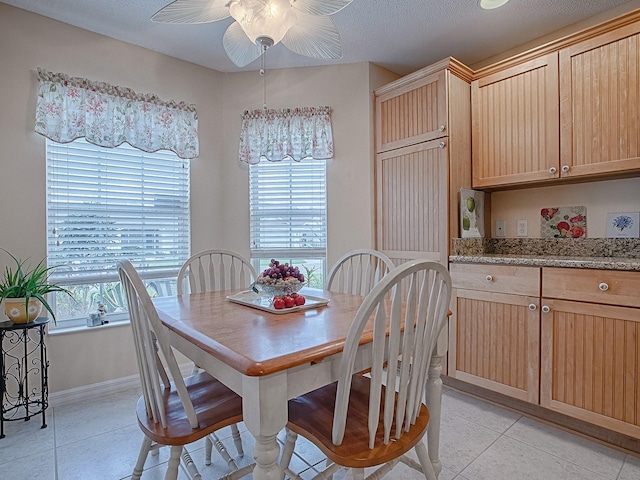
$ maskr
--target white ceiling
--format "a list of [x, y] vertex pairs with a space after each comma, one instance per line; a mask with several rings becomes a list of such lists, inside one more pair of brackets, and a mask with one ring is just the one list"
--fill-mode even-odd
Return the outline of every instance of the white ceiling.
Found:
[[[530, 41], [613, 8], [636, 1], [620, 0], [512, 0], [503, 7], [493, 10], [481, 10], [475, 0], [354, 0], [351, 4], [333, 16], [342, 37], [344, 57], [337, 61], [317, 60], [298, 55], [278, 44], [267, 52], [267, 68], [279, 68], [370, 61], [402, 76], [451, 55], [469, 66]], [[223, 72], [259, 69], [259, 59], [240, 70], [227, 58], [222, 46], [222, 36], [232, 19], [201, 25], [157, 24], [148, 19], [172, 0], [1, 0], [5, 3], [101, 34]]]

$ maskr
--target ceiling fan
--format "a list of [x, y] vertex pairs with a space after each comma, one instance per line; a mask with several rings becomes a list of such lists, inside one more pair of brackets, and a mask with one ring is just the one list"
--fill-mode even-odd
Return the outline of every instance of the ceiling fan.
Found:
[[157, 12], [151, 19], [155, 22], [193, 24], [215, 22], [230, 16], [237, 20], [226, 29], [223, 39], [223, 45], [227, 54], [236, 66], [243, 67], [260, 57], [270, 47], [280, 42], [293, 52], [309, 57], [325, 59], [338, 59], [342, 57], [342, 49], [339, 32], [335, 23], [330, 16], [347, 6], [353, 0], [175, 0]]

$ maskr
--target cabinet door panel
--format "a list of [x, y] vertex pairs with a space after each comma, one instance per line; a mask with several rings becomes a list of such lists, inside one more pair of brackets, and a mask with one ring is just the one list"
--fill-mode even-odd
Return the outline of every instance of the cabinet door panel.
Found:
[[540, 405], [636, 438], [640, 435], [640, 394], [639, 390], [640, 360], [640, 313], [637, 309], [559, 300], [543, 299], [543, 304], [550, 307], [549, 313], [542, 313], [542, 359]]
[[378, 154], [376, 171], [377, 183], [377, 248], [392, 258], [400, 262], [415, 258], [426, 258], [446, 264], [448, 256], [448, 210], [447, 205], [448, 193], [447, 152], [446, 143], [443, 139]]
[[381, 152], [439, 138], [447, 135], [446, 70], [439, 72], [416, 81], [392, 92], [379, 96], [376, 100], [376, 151]]
[[570, 167], [568, 172], [560, 174], [565, 177], [640, 170], [640, 23], [635, 23], [566, 48], [560, 51], [561, 145], [561, 165]]
[[[472, 82], [472, 170], [474, 187], [486, 187], [517, 184], [551, 179], [559, 177], [559, 126], [558, 53], [554, 52], [543, 57], [486, 76]], [[551, 167], [555, 168], [554, 174], [548, 171]]]
[[[539, 315], [538, 308], [539, 298], [483, 292], [479, 291], [456, 290], [452, 319], [450, 323], [449, 375], [456, 378], [527, 401], [537, 403], [539, 396]], [[533, 303], [535, 310], [529, 308]]]

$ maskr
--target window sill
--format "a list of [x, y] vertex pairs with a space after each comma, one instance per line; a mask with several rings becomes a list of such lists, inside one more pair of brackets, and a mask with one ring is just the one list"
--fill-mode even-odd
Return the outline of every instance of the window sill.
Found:
[[103, 325], [90, 327], [85, 325], [80, 325], [65, 327], [56, 327], [53, 329], [49, 329], [48, 335], [53, 336], [72, 334], [84, 333], [92, 331], [101, 331], [105, 329], [117, 328], [130, 325], [129, 320], [121, 320], [119, 321], [111, 321], [108, 323]]

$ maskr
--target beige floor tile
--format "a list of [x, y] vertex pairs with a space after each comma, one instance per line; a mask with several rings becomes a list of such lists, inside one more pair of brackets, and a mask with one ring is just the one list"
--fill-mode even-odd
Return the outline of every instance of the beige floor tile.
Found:
[[100, 433], [104, 433], [132, 425], [137, 425], [136, 410], [136, 404], [139, 397], [134, 388], [122, 392], [106, 395], [102, 397], [56, 407], [54, 410], [55, 432], [56, 447], [77, 442]]
[[0, 466], [0, 478], [8, 480], [56, 480], [55, 473], [55, 457], [54, 448], [29, 455], [24, 455], [19, 458], [9, 459], [5, 463], [8, 457], [3, 457]]
[[4, 427], [5, 438], [0, 439], [0, 464], [36, 454], [42, 452], [54, 449], [54, 429], [52, 423], [51, 412], [47, 411], [47, 427], [43, 429], [41, 427], [42, 423], [40, 415], [27, 421], [21, 420], [5, 422]]
[[612, 480], [617, 479], [620, 472], [626, 455], [619, 451], [565, 431], [550, 426], [527, 417], [521, 417], [504, 435], [513, 438], [553, 455], [581, 466]]
[[440, 448], [440, 459], [443, 466], [456, 473], [459, 473], [479, 455], [491, 445], [500, 437], [500, 433], [456, 415], [443, 415], [441, 425]]
[[631, 455], [627, 455], [626, 459], [621, 471], [620, 475], [617, 480], [636, 480], [640, 479], [640, 458]]
[[470, 480], [494, 480], [498, 479], [519, 480], [602, 480], [606, 478], [585, 468], [508, 437], [502, 437], [481, 454], [462, 472], [463, 477]]
[[516, 422], [522, 415], [502, 407], [487, 403], [466, 394], [452, 390], [446, 389], [443, 394], [442, 407], [443, 415], [449, 415], [454, 414], [462, 417], [468, 420], [500, 433], [504, 432]]

